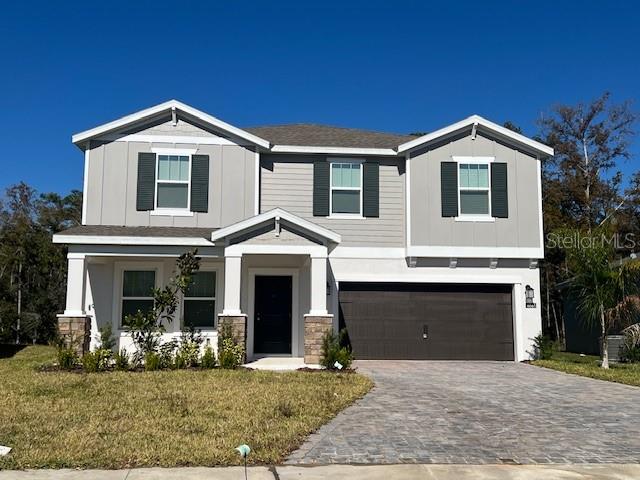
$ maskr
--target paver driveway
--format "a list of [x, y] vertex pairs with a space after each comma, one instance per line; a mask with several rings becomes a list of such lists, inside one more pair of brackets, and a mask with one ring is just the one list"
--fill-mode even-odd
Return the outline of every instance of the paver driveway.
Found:
[[356, 364], [360, 371], [371, 376], [377, 384], [370, 393], [311, 436], [303, 446], [288, 458], [287, 463], [474, 463], [640, 463], [640, 388], [574, 376], [524, 364], [491, 362], [445, 362], [361, 361]]

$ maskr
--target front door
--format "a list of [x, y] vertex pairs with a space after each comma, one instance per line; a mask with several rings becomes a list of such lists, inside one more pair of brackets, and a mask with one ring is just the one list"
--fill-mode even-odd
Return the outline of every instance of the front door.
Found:
[[254, 353], [259, 354], [292, 354], [292, 276], [255, 276], [255, 285], [254, 326]]

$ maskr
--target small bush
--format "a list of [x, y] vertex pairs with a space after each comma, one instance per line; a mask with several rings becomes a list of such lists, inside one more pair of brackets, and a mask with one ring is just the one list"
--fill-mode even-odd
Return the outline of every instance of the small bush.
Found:
[[205, 347], [204, 352], [202, 356], [201, 363], [201, 367], [205, 369], [212, 369], [216, 367], [216, 360], [214, 352], [212, 347], [208, 343]]
[[185, 368], [194, 367], [198, 365], [200, 361], [200, 347], [203, 341], [200, 331], [196, 331], [193, 327], [189, 327], [181, 332], [182, 334], [175, 360], [175, 364], [176, 368]]
[[232, 369], [241, 365], [244, 358], [244, 348], [236, 343], [234, 339], [231, 326], [227, 324], [222, 326], [219, 330], [218, 335], [218, 362], [221, 368]]
[[622, 357], [623, 361], [633, 363], [640, 362], [640, 323], [636, 323], [628, 327], [623, 330], [624, 338], [622, 349]]
[[114, 355], [114, 366], [115, 370], [120, 371], [125, 371], [129, 370], [130, 366], [129, 357], [127, 352], [124, 348]]
[[106, 370], [108, 368], [112, 355], [112, 351], [108, 349], [99, 348], [92, 352], [88, 352], [83, 356], [82, 360], [82, 364], [85, 371], [89, 373], [93, 373]]
[[176, 341], [172, 340], [159, 346], [157, 352], [159, 359], [159, 369], [166, 369], [174, 367], [174, 353], [176, 349]]
[[345, 329], [340, 331], [339, 335], [337, 335], [331, 330], [324, 335], [322, 343], [320, 364], [324, 367], [330, 370], [337, 370], [336, 363], [337, 362], [342, 365], [342, 368], [346, 369], [350, 367], [354, 359], [350, 348], [347, 342], [347, 334]]
[[547, 335], [540, 334], [532, 339], [534, 343], [534, 355], [535, 359], [540, 360], [547, 360], [552, 358], [554, 349], [554, 343]]
[[154, 352], [146, 352], [144, 359], [144, 365], [145, 371], [152, 371], [159, 370], [162, 366], [162, 358], [158, 353]]
[[57, 353], [57, 361], [60, 368], [64, 370], [72, 370], [77, 364], [79, 359], [77, 354], [74, 348], [70, 346], [67, 346], [62, 343], [58, 346]]
[[111, 324], [107, 324], [99, 329], [99, 338], [100, 348], [106, 350], [113, 352], [115, 352], [116, 346], [116, 340], [113, 335], [112, 328]]

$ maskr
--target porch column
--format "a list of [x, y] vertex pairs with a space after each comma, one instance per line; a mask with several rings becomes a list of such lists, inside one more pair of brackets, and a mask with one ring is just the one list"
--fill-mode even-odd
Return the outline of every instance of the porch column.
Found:
[[304, 316], [305, 331], [304, 332], [304, 360], [306, 364], [320, 364], [322, 340], [326, 333], [332, 330], [333, 326], [333, 316], [328, 314], [327, 310], [326, 295], [327, 273], [327, 255], [311, 254], [310, 278], [311, 276], [311, 299], [310, 312]]
[[240, 345], [245, 353], [243, 362], [246, 358], [247, 315], [241, 312], [240, 304], [241, 292], [242, 264], [242, 254], [228, 254], [225, 252], [224, 294], [223, 312], [218, 316], [218, 327], [229, 326], [235, 342]]
[[241, 292], [241, 277], [242, 255], [237, 255], [235, 256], [225, 256], [225, 265], [224, 300], [223, 315], [236, 315], [241, 314], [240, 304]]
[[327, 273], [327, 260], [326, 256], [311, 256], [311, 296], [310, 315], [327, 315], [326, 293]]
[[85, 254], [69, 253], [68, 258], [67, 285], [66, 305], [64, 313], [58, 316], [58, 332], [60, 337], [65, 344], [74, 348], [80, 357], [89, 351], [91, 332], [90, 316], [89, 318], [85, 311], [85, 303], [87, 272], [87, 263]]

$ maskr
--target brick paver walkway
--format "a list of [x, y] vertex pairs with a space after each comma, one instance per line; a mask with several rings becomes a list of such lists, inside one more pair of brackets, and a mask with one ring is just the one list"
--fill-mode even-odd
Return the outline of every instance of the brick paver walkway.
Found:
[[569, 375], [524, 364], [491, 362], [443, 362], [361, 361], [356, 363], [359, 371], [372, 377], [377, 384], [370, 393], [311, 436], [303, 446], [287, 459], [289, 464], [372, 463], [636, 463], [640, 462], [640, 388]]

